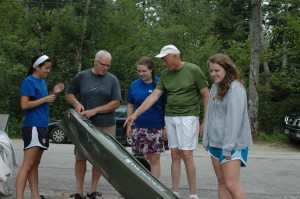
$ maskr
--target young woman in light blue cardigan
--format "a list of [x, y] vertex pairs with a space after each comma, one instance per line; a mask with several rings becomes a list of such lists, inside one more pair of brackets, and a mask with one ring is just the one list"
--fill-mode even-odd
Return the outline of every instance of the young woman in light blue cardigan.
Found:
[[246, 90], [243, 85], [243, 81], [241, 76], [233, 61], [226, 54], [215, 54], [208, 59], [208, 64], [210, 75], [214, 83], [210, 91], [210, 96], [208, 108], [206, 115], [203, 139], [203, 145], [205, 149], [209, 151], [216, 176], [218, 180], [218, 191], [219, 199], [236, 199], [234, 198], [245, 199], [246, 195], [240, 184], [240, 168], [246, 166], [248, 151], [248, 147], [253, 144], [252, 139], [248, 114]]

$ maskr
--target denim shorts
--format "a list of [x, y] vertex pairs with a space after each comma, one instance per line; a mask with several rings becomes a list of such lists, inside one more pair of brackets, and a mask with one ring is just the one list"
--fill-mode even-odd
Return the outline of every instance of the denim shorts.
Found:
[[208, 150], [210, 154], [213, 158], [218, 159], [220, 162], [220, 164], [226, 163], [226, 162], [234, 160], [240, 160], [241, 162], [241, 167], [246, 167], [248, 154], [248, 147], [245, 148], [241, 150], [232, 150], [231, 153], [231, 160], [226, 160], [222, 153], [222, 149], [213, 147], [209, 147]]

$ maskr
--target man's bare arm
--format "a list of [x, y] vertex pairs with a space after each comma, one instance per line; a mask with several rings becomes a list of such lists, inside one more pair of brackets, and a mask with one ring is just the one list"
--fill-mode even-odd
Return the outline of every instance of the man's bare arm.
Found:
[[132, 125], [136, 118], [147, 110], [156, 102], [163, 93], [164, 92], [158, 89], [155, 89], [146, 99], [142, 104], [131, 116], [127, 118], [124, 124], [124, 126], [128, 124], [128, 125]]
[[203, 118], [200, 130], [200, 137], [204, 136], [203, 135], [204, 126], [206, 114], [209, 100], [209, 94], [210, 96], [209, 89], [206, 87], [202, 89], [201, 88], [200, 92], [202, 96], [204, 105], [204, 109]]

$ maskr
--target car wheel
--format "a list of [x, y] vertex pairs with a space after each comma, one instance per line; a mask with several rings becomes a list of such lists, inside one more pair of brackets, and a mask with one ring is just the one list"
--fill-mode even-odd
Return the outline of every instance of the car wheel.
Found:
[[131, 138], [127, 136], [126, 137], [126, 146], [131, 146], [132, 144], [132, 138]]
[[65, 134], [59, 127], [56, 127], [52, 129], [51, 134], [51, 138], [54, 144], [55, 143], [65, 143], [67, 140], [67, 138]]
[[300, 143], [300, 141], [298, 140], [293, 139], [295, 138], [288, 137], [290, 141], [290, 142], [294, 144], [295, 142], [296, 144]]

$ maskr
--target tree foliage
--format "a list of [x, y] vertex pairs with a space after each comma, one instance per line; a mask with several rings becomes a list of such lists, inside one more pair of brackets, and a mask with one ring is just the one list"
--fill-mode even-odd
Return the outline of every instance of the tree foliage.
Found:
[[[117, 76], [121, 84], [123, 103], [126, 103], [126, 96], [130, 84], [137, 76], [135, 69], [135, 62], [142, 56], [154, 57], [164, 45], [173, 44], [179, 48], [183, 60], [198, 64], [204, 71], [209, 81], [210, 77], [207, 70], [207, 60], [210, 55], [219, 52], [227, 53], [232, 57], [247, 82], [250, 70], [251, 56], [250, 19], [251, 6], [249, 1], [243, 0], [228, 1], [224, 0], [98, 0], [53, 0], [31, 1], [0, 1], [0, 98], [0, 113], [10, 113], [13, 122], [21, 122], [24, 114], [20, 107], [19, 87], [22, 81], [26, 76], [33, 56], [46, 53], [53, 62], [53, 67], [47, 81], [50, 90], [58, 82], [63, 82], [67, 85], [78, 71], [91, 68], [95, 54], [98, 50], [104, 49], [109, 51], [113, 56], [110, 72]], [[270, 69], [270, 74], [260, 69], [259, 74], [260, 81], [259, 88], [259, 121], [261, 130], [271, 133], [270, 123], [280, 129], [281, 119], [284, 114], [295, 111], [299, 111], [299, 95], [300, 17], [299, 2], [291, 0], [268, 0], [262, 5], [263, 33], [269, 42], [269, 48], [260, 52], [261, 62], [267, 62]], [[60, 119], [69, 107], [61, 94], [58, 99], [51, 107], [51, 120]], [[160, 60], [154, 58], [156, 72], [158, 76], [164, 68]], [[278, 103], [284, 104], [283, 109], [277, 109]]]

